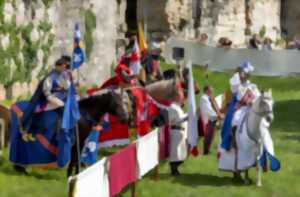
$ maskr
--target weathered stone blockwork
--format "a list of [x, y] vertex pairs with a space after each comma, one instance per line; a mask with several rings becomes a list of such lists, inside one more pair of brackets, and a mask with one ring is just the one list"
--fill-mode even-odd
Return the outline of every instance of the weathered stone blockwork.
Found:
[[[249, 27], [252, 34], [259, 33], [262, 28], [266, 28], [266, 36], [274, 40], [281, 37], [280, 11], [281, 0], [197, 0], [159, 0], [153, 1], [145, 0], [141, 0], [139, 7], [141, 10], [139, 14], [140, 19], [146, 19], [149, 34], [151, 39], [157, 35], [162, 38], [166, 35], [175, 35], [189, 39], [197, 38], [202, 33], [207, 33], [209, 36], [209, 44], [215, 45], [220, 37], [230, 37], [233, 41], [235, 47], [245, 47], [247, 40], [247, 34], [245, 34], [247, 26], [246, 17], [247, 11], [251, 23]], [[246, 8], [247, 2], [249, 5], [247, 10]]]
[[[124, 35], [127, 29], [124, 15], [127, 1], [123, 0], [114, 0], [110, 1], [104, 0], [37, 0], [32, 1], [24, 0], [0, 0], [0, 60], [1, 66], [0, 79], [0, 83], [8, 87], [9, 95], [15, 97], [32, 93], [32, 86], [22, 84], [30, 84], [31, 80], [44, 75], [53, 65], [56, 59], [63, 54], [72, 54], [74, 27], [76, 22], [80, 23], [82, 31], [82, 36], [86, 44], [85, 48], [89, 51], [87, 62], [80, 68], [82, 84], [98, 84], [110, 76], [111, 66], [115, 64], [116, 60], [116, 43], [117, 39], [124, 39]], [[5, 97], [5, 92], [0, 90], [1, 97]]]

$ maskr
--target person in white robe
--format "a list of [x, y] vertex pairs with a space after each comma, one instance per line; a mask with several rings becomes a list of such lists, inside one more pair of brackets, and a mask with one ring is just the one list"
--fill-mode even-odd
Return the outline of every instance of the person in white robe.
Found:
[[169, 158], [171, 173], [174, 176], [180, 175], [178, 168], [187, 158], [188, 156], [188, 152], [187, 131], [187, 115], [183, 110], [180, 103], [175, 102], [173, 103], [172, 103], [168, 111], [169, 121], [171, 127], [170, 146], [170, 153]]

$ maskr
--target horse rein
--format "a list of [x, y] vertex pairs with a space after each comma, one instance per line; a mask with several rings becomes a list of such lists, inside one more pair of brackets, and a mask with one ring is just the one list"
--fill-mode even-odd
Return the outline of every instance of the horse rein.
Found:
[[263, 111], [261, 112], [257, 112], [253, 110], [251, 110], [253, 113], [260, 117], [263, 117], [264, 115], [265, 114], [269, 114], [274, 112], [270, 110]]

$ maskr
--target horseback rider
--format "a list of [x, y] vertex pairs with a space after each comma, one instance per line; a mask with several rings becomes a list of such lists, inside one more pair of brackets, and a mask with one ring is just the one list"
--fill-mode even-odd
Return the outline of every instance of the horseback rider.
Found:
[[237, 103], [235, 107], [235, 111], [232, 122], [232, 127], [235, 133], [236, 128], [240, 125], [241, 125], [243, 119], [246, 114], [251, 106], [252, 103], [260, 96], [260, 92], [255, 84], [249, 81], [250, 75], [254, 70], [254, 68], [251, 64], [251, 63], [247, 61], [243, 63], [242, 63], [240, 67], [238, 68], [238, 72], [234, 74], [230, 81], [231, 90], [233, 94], [236, 94], [237, 98]]
[[145, 50], [142, 55], [141, 61], [146, 73], [146, 79], [148, 83], [151, 82], [149, 83], [162, 79], [162, 73], [160, 65], [160, 58], [161, 50], [157, 44], [153, 43], [150, 49], [149, 50]]
[[133, 76], [131, 71], [127, 65], [120, 63], [115, 67], [114, 71], [116, 75], [117, 76], [112, 77], [104, 82], [101, 86], [95, 88], [91, 88], [87, 90], [87, 94], [90, 96], [99, 91], [105, 88], [126, 88], [131, 86], [135, 84], [134, 76]]
[[47, 104], [45, 110], [49, 110], [56, 109], [56, 108], [64, 106], [67, 96], [67, 90], [69, 89], [71, 80], [71, 76], [70, 71], [67, 70], [67, 67], [66, 62], [64, 59], [60, 59], [56, 61], [55, 65], [55, 69], [47, 76], [43, 82], [43, 93], [45, 96], [47, 100]]
[[222, 163], [225, 161], [225, 157], [231, 158], [230, 161], [234, 163], [233, 168], [230, 167], [234, 174], [234, 180], [240, 180], [241, 178], [240, 171], [238, 170], [237, 163], [238, 148], [236, 140], [236, 135], [240, 130], [241, 126], [244, 121], [246, 116], [255, 100], [260, 96], [260, 92], [255, 84], [249, 81], [250, 75], [254, 70], [254, 68], [249, 61], [245, 61], [238, 67], [237, 71], [230, 80], [230, 86], [232, 94], [232, 99], [227, 108], [226, 116], [223, 125], [221, 132], [221, 143], [219, 149], [219, 168], [228, 170], [226, 166], [225, 168]]
[[60, 57], [55, 63], [55, 68], [39, 82], [38, 86], [23, 114], [21, 120], [22, 127], [21, 131], [23, 135], [23, 139], [27, 141], [30, 140], [34, 140], [32, 134], [28, 133], [32, 120], [34, 114], [40, 113], [46, 111], [57, 109], [58, 114], [60, 120], [64, 111], [59, 107], [63, 107], [67, 97], [67, 91], [70, 86], [71, 76], [71, 72], [66, 70], [66, 60]]

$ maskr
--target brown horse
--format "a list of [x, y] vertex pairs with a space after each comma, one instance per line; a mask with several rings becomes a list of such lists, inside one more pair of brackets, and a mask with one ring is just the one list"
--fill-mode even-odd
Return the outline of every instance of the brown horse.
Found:
[[7, 146], [9, 139], [10, 119], [11, 121], [10, 110], [6, 106], [2, 105], [0, 105], [0, 150]]
[[167, 100], [174, 101], [178, 95], [179, 93], [178, 87], [177, 85], [179, 81], [179, 78], [176, 77], [171, 79], [158, 81], [150, 84], [145, 87], [146, 90], [149, 95], [158, 101]]
[[[83, 147], [85, 139], [86, 139], [95, 124], [98, 124], [101, 117], [104, 113], [108, 112], [114, 115], [118, 118], [120, 122], [124, 123], [128, 122], [130, 113], [131, 114], [130, 108], [131, 103], [127, 94], [119, 89], [111, 90], [113, 89], [107, 89], [99, 92], [95, 95], [91, 97], [83, 99], [79, 101], [79, 108], [81, 115], [81, 117], [78, 123], [79, 143], [79, 150], [81, 151]], [[79, 173], [78, 162], [78, 154], [76, 144], [73, 144], [71, 152], [71, 160], [68, 167], [67, 172], [68, 177], [72, 174], [74, 167], [76, 167], [76, 172]], [[15, 165], [15, 170], [19, 171], [19, 172], [27, 174], [26, 169], [22, 166]]]
[[[120, 122], [125, 123], [129, 120], [131, 113], [131, 102], [126, 92], [119, 90], [105, 89], [100, 91], [95, 95], [91, 97], [79, 101], [79, 107], [81, 115], [81, 118], [78, 123], [79, 135], [79, 146], [81, 151], [85, 140], [88, 136], [91, 130], [93, 125], [98, 122], [100, 117], [105, 113], [108, 112], [114, 115], [118, 118]], [[73, 172], [74, 167], [76, 167], [76, 173], [80, 172], [79, 171], [78, 166], [78, 155], [77, 151], [76, 146], [72, 146], [72, 154], [70, 163], [67, 170], [67, 176], [71, 176]]]

